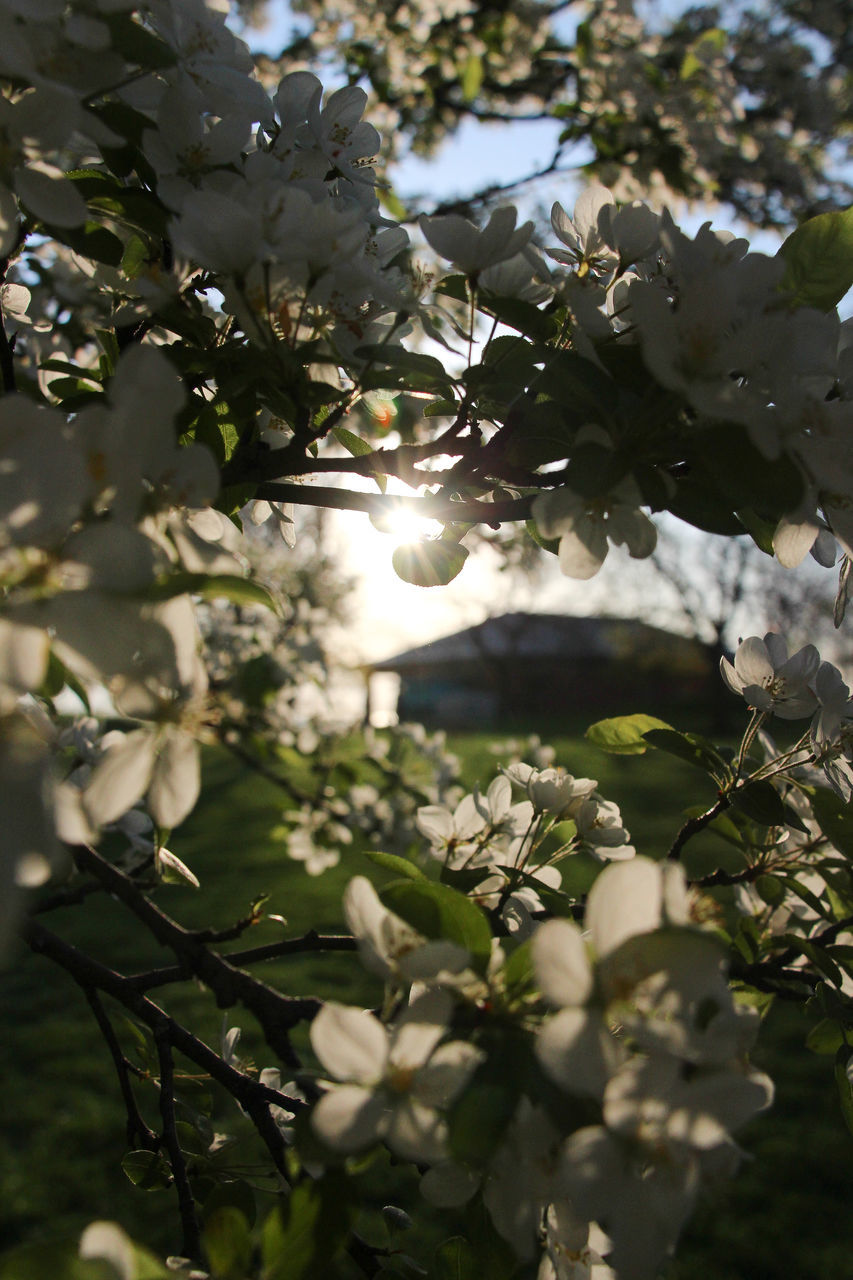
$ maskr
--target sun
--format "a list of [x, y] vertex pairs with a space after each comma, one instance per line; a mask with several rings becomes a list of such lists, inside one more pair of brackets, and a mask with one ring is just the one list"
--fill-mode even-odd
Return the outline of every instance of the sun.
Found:
[[377, 516], [371, 516], [370, 523], [379, 532], [390, 536], [395, 547], [440, 536], [443, 526], [440, 522], [417, 515], [402, 502], [399, 505]]

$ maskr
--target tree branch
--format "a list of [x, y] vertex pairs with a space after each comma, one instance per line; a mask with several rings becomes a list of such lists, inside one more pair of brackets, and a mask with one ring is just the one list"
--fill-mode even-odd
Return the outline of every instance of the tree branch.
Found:
[[129, 1063], [121, 1048], [111, 1022], [96, 991], [93, 987], [81, 982], [81, 987], [106, 1042], [114, 1063], [127, 1115], [127, 1141], [131, 1148], [138, 1146], [155, 1152], [159, 1147], [160, 1143], [156, 1135], [145, 1122], [138, 1108], [130, 1079]]
[[495, 502], [472, 500], [453, 500], [436, 495], [402, 496], [383, 494], [368, 494], [327, 487], [280, 483], [267, 483], [259, 486], [255, 496], [260, 499], [341, 510], [351, 510], [380, 515], [384, 512], [398, 510], [402, 507], [420, 516], [446, 522], [483, 523], [496, 527], [503, 522], [512, 522], [529, 518], [534, 498], [529, 496]]
[[[355, 938], [347, 935], [321, 935], [312, 930], [298, 938], [284, 940], [228, 954], [225, 958], [231, 963], [241, 965], [264, 962], [295, 954], [326, 952], [352, 952], [357, 950], [358, 944]], [[191, 975], [185, 966], [176, 965], [131, 976], [125, 980], [137, 991], [142, 992], [185, 979]]]
[[75, 846], [74, 853], [78, 865], [95, 875], [111, 892], [140, 919], [159, 942], [174, 952], [181, 965], [211, 988], [215, 995], [218, 1008], [227, 1008], [239, 1002], [257, 1018], [268, 1044], [275, 1054], [291, 1066], [299, 1066], [299, 1061], [290, 1044], [288, 1031], [300, 1022], [313, 1019], [321, 1004], [315, 998], [290, 998], [272, 989], [206, 947], [152, 903], [125, 874], [107, 862], [93, 850], [83, 846]]
[[163, 1123], [163, 1141], [167, 1151], [177, 1194], [183, 1233], [182, 1254], [194, 1261], [201, 1261], [201, 1249], [199, 1227], [196, 1215], [194, 1199], [189, 1181], [186, 1164], [177, 1133], [175, 1110], [173, 1060], [168, 1028], [158, 1027], [154, 1033], [160, 1067], [160, 1112]]
[[255, 1080], [231, 1066], [218, 1054], [146, 997], [135, 990], [130, 980], [101, 964], [31, 919], [23, 928], [24, 939], [33, 951], [47, 957], [71, 975], [81, 986], [99, 990], [113, 997], [155, 1033], [166, 1034], [171, 1045], [224, 1088], [249, 1116], [267, 1148], [280, 1175], [287, 1181], [287, 1173], [284, 1158], [284, 1140], [269, 1111], [270, 1103], [297, 1113], [306, 1106], [302, 1099], [293, 1098]]
[[687, 820], [678, 832], [667, 856], [668, 860], [679, 861], [682, 849], [689, 839], [705, 828], [718, 816], [730, 806], [730, 798], [721, 794], [715, 804], [702, 814]]

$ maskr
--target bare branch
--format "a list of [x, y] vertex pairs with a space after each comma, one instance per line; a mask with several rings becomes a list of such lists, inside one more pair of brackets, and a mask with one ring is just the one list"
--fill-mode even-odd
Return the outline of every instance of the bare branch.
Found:
[[159, 1149], [160, 1143], [156, 1135], [145, 1122], [138, 1108], [130, 1079], [130, 1065], [121, 1048], [111, 1022], [95, 989], [81, 982], [82, 989], [103, 1035], [113, 1059], [127, 1115], [127, 1138], [129, 1146], [142, 1148], [153, 1151]]
[[183, 1233], [182, 1254], [194, 1261], [201, 1261], [201, 1249], [199, 1227], [196, 1215], [194, 1199], [189, 1181], [186, 1164], [177, 1133], [175, 1109], [173, 1061], [168, 1029], [161, 1027], [154, 1031], [160, 1066], [160, 1111], [163, 1123], [163, 1141], [167, 1151], [177, 1193]]
[[76, 846], [74, 852], [78, 864], [95, 875], [114, 895], [138, 917], [161, 944], [171, 949], [190, 973], [205, 983], [214, 992], [218, 1007], [227, 1008], [238, 1002], [255, 1015], [273, 1052], [291, 1066], [300, 1065], [289, 1041], [288, 1031], [299, 1022], [312, 1019], [319, 1008], [319, 1001], [312, 998], [293, 998], [282, 995], [210, 950], [153, 904], [126, 875], [110, 864], [93, 850], [83, 846]]
[[526, 496], [492, 503], [470, 499], [454, 500], [435, 495], [415, 496], [400, 496], [384, 494], [367, 494], [326, 487], [279, 483], [268, 483], [259, 486], [255, 497], [261, 499], [342, 510], [350, 510], [379, 515], [386, 511], [395, 511], [402, 507], [420, 516], [449, 522], [484, 523], [495, 527], [501, 523], [529, 519], [534, 496]]

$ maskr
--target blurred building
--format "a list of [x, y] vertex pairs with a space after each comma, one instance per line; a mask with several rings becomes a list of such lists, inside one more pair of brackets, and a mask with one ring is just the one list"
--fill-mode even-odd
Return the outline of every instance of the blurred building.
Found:
[[704, 701], [720, 684], [712, 651], [702, 643], [634, 620], [523, 613], [506, 614], [372, 664], [368, 671], [368, 717], [371, 712], [371, 685], [389, 672], [399, 677], [397, 716], [400, 721], [417, 721], [433, 726], [468, 728], [493, 725], [508, 719], [556, 717], [589, 711], [597, 717], [641, 711], [659, 713], [669, 707]]

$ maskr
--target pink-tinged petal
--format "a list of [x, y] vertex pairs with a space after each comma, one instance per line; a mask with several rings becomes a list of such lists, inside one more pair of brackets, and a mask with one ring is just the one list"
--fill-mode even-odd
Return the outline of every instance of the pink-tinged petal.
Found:
[[399, 1102], [390, 1113], [385, 1124], [384, 1136], [390, 1148], [399, 1156], [420, 1163], [432, 1163], [447, 1157], [447, 1124], [434, 1108], [423, 1106], [412, 1098], [406, 1098]]
[[156, 736], [147, 730], [138, 730], [130, 734], [108, 750], [95, 767], [89, 782], [83, 793], [83, 806], [88, 819], [98, 827], [116, 820], [133, 807], [146, 791], [154, 764], [156, 749]]
[[602, 222], [601, 214], [606, 207], [614, 205], [614, 197], [608, 188], [594, 182], [580, 194], [574, 206], [573, 220], [579, 236], [584, 242], [592, 235], [595, 243], [600, 243], [600, 229]]
[[430, 1056], [447, 1029], [445, 1024], [409, 1022], [398, 1026], [392, 1037], [388, 1058], [388, 1069], [390, 1073], [399, 1072], [406, 1072], [422, 1066]]
[[343, 910], [346, 921], [352, 933], [358, 938], [370, 937], [379, 929], [387, 913], [370, 881], [366, 877], [357, 876], [350, 881], [343, 895]]
[[318, 1013], [311, 1025], [310, 1037], [313, 1050], [324, 1068], [338, 1079], [363, 1084], [374, 1084], [382, 1079], [386, 1063], [388, 1048], [387, 1034], [381, 1023], [369, 1012], [329, 1002]]
[[744, 682], [739, 677], [734, 667], [729, 660], [724, 657], [720, 661], [720, 672], [724, 681], [732, 692], [738, 695], [742, 694], [744, 686]]
[[564, 532], [560, 540], [558, 556], [561, 571], [564, 575], [577, 580], [589, 580], [599, 572], [607, 555], [608, 544], [603, 522], [589, 518], [581, 518], [573, 530]]
[[532, 943], [532, 955], [538, 981], [544, 996], [552, 1003], [559, 1006], [582, 1005], [592, 993], [593, 977], [585, 942], [577, 925], [565, 920], [553, 920], [545, 923], [537, 930]]
[[777, 675], [784, 679], [787, 684], [798, 685], [806, 684], [816, 676], [820, 665], [820, 656], [816, 646], [809, 644], [799, 650], [780, 666], [777, 671]]
[[601, 1098], [608, 1079], [618, 1060], [618, 1048], [602, 1022], [599, 1014], [576, 1008], [565, 1008], [544, 1024], [536, 1040], [535, 1053], [541, 1065], [550, 1078], [564, 1089], [572, 1093]]
[[100, 1264], [106, 1264], [106, 1269], [116, 1276], [118, 1280], [132, 1280], [138, 1273], [138, 1256], [134, 1244], [121, 1228], [114, 1223], [105, 1221], [97, 1221], [90, 1224], [84, 1231], [79, 1243], [79, 1255], [82, 1260], [97, 1263], [100, 1271]]
[[454, 826], [453, 817], [445, 806], [430, 805], [419, 808], [416, 817], [416, 825], [423, 835], [433, 844], [439, 845], [447, 842], [454, 836]]
[[818, 535], [819, 528], [816, 523], [808, 520], [796, 521], [788, 517], [783, 517], [779, 522], [773, 536], [773, 548], [779, 563], [787, 568], [793, 568], [799, 565], [811, 549]]
[[458, 944], [441, 940], [430, 940], [400, 956], [398, 962], [399, 971], [409, 981], [427, 981], [442, 972], [454, 974], [460, 972], [471, 964], [470, 952]]
[[606, 956], [629, 938], [658, 928], [661, 924], [662, 908], [662, 872], [659, 864], [648, 858], [638, 856], [630, 860], [609, 865], [597, 878], [589, 894], [585, 915], [585, 924], [591, 934], [595, 951], [600, 958]]
[[38, 689], [44, 680], [46, 674], [49, 655], [49, 645], [47, 633], [41, 628], [18, 624], [5, 618], [0, 618], [0, 685], [6, 685], [16, 693]]
[[[551, 224], [554, 232], [564, 245], [576, 250], [579, 243], [574, 223], [559, 202], [554, 202], [551, 211]], [[568, 261], [575, 261], [577, 253], [567, 256]]]
[[167, 733], [161, 744], [153, 771], [148, 796], [149, 809], [157, 826], [170, 830], [180, 824], [194, 807], [200, 791], [200, 760], [198, 743], [188, 734], [176, 729]]
[[369, 1089], [350, 1084], [345, 1084], [331, 1090], [320, 1099], [312, 1112], [311, 1123], [317, 1136], [331, 1148], [345, 1152], [357, 1151], [371, 1145], [379, 1140], [389, 1111], [387, 1100], [380, 1094], [376, 1094]]
[[474, 1046], [462, 1041], [453, 1041], [439, 1047], [431, 1056], [428, 1062], [417, 1072], [412, 1085], [412, 1093], [418, 1101], [429, 1106], [446, 1107], [465, 1086], [484, 1057], [483, 1053]]
[[764, 635], [764, 643], [775, 672], [788, 660], [788, 651], [787, 644], [783, 637], [776, 633], [771, 632]]
[[742, 686], [749, 685], [762, 685], [774, 677], [774, 665], [765, 642], [757, 637], [749, 637], [740, 644], [735, 654], [734, 667]]

